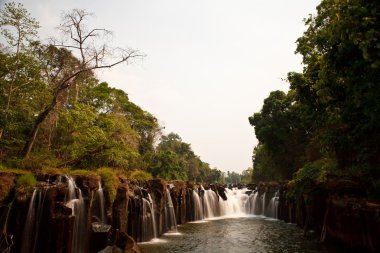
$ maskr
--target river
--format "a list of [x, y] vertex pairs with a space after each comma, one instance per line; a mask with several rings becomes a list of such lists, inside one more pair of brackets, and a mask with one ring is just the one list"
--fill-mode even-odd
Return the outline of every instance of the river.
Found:
[[303, 230], [293, 224], [288, 224], [278, 220], [265, 218], [258, 216], [247, 216], [245, 217], [218, 219], [189, 223], [178, 226], [178, 233], [167, 233], [158, 239], [154, 239], [149, 242], [139, 244], [144, 253], [246, 253], [344, 253], [348, 251], [330, 245], [329, 247], [318, 244], [318, 238], [310, 239], [306, 239], [303, 235]]

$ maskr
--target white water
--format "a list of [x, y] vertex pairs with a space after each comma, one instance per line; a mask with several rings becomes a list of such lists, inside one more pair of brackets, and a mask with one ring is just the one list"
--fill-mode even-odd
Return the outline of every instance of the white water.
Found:
[[167, 197], [167, 206], [165, 207], [166, 221], [166, 228], [170, 231], [176, 233], [177, 233], [177, 227], [175, 213], [173, 204], [169, 189], [166, 189]]
[[195, 190], [193, 193], [194, 206], [202, 205], [202, 208], [204, 216], [197, 215], [198, 209], [194, 208], [196, 220], [209, 219], [239, 217], [245, 217], [249, 215], [256, 215], [265, 216], [277, 219], [278, 217], [278, 192], [269, 202], [266, 206], [266, 193], [264, 193], [260, 196], [258, 192], [252, 192], [248, 195], [249, 190], [245, 188], [241, 189], [234, 188], [230, 189], [226, 188], [225, 193], [228, 200], [224, 200], [216, 193], [210, 189], [205, 190], [201, 187], [204, 192], [203, 196], [199, 197]]
[[206, 190], [204, 190], [203, 199], [203, 208], [204, 218], [212, 218], [220, 216], [220, 208], [217, 194], [213, 191], [210, 189]]
[[93, 213], [97, 214], [96, 215], [103, 224], [107, 224], [107, 218], [106, 213], [105, 200], [104, 191], [102, 187], [100, 181], [99, 184], [98, 189], [96, 192], [94, 200], [94, 207], [96, 208]]
[[197, 192], [197, 190], [193, 190], [193, 196], [194, 212], [194, 221], [201, 220], [204, 218], [203, 214], [203, 210], [200, 198]]
[[253, 214], [251, 215], [257, 214], [257, 203], [258, 191], [254, 192], [252, 192], [249, 197], [246, 203], [246, 213], [249, 214]]
[[142, 232], [143, 230], [142, 239], [143, 241], [147, 241], [151, 239], [156, 239], [157, 237], [157, 225], [155, 219], [154, 203], [152, 198], [150, 194], [148, 192], [148, 199], [142, 198], [143, 203], [142, 214]]
[[34, 189], [32, 196], [30, 200], [27, 216], [23, 233], [23, 241], [21, 251], [23, 253], [32, 253], [36, 252], [37, 243], [40, 227], [42, 216], [44, 202], [46, 190], [42, 188]]
[[273, 218], [278, 219], [278, 205], [279, 203], [278, 190], [275, 194], [275, 196], [271, 198], [268, 204], [266, 215], [268, 217], [269, 217]]
[[86, 223], [87, 225], [86, 219], [84, 202], [81, 190], [77, 187], [72, 177], [67, 175], [66, 177], [68, 184], [68, 194], [66, 197], [66, 206], [72, 209], [72, 215], [75, 216], [73, 235], [72, 248], [72, 253], [82, 253], [85, 251], [84, 246], [86, 239], [87, 234], [86, 231]]

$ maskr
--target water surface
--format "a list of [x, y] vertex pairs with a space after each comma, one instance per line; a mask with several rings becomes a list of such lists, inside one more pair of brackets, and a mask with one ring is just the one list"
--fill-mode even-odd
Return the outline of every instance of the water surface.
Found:
[[285, 223], [281, 221], [259, 217], [242, 217], [238, 218], [231, 218], [203, 221], [204, 222], [189, 223], [179, 226], [177, 235], [166, 234], [159, 239], [152, 242], [144, 243], [139, 244], [144, 253], [228, 253], [318, 253], [343, 253], [347, 251], [331, 247], [327, 248], [319, 244], [317, 238], [313, 239], [305, 239], [303, 235], [303, 231], [295, 225]]

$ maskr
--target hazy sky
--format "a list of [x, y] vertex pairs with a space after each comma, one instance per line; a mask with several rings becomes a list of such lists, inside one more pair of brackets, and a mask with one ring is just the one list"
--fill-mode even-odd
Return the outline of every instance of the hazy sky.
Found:
[[[133, 65], [121, 66], [99, 73], [99, 78], [127, 92], [131, 100], [157, 117], [165, 128], [166, 133], [173, 132], [178, 133], [186, 143], [190, 143], [194, 151], [205, 162], [224, 171], [231, 170], [239, 172], [253, 165], [251, 160], [253, 148], [257, 143], [254, 134], [254, 129], [249, 125], [248, 117], [261, 109], [263, 101], [273, 90], [287, 90], [288, 84], [283, 80], [289, 71], [301, 71], [301, 57], [294, 54], [296, 46], [295, 41], [306, 29], [302, 21], [311, 13], [316, 13], [315, 8], [320, 1], [314, 0], [186, 0], [20, 0], [41, 25], [40, 38], [47, 38], [55, 33], [54, 27], [59, 24], [62, 11], [66, 11], [76, 8], [84, 9], [95, 14], [88, 26], [108, 29], [114, 32], [112, 44], [116, 46], [138, 49], [147, 55], [144, 60]], [[0, 0], [2, 7], [5, 0]]]

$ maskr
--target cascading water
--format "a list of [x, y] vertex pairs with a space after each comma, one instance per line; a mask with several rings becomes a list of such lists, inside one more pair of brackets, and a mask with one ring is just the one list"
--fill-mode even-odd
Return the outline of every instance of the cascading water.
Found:
[[192, 194], [194, 206], [194, 210], [195, 214], [194, 215], [194, 221], [201, 220], [204, 218], [203, 214], [203, 210], [200, 198], [197, 192], [197, 190], [193, 190]]
[[40, 229], [41, 220], [42, 218], [43, 208], [46, 192], [44, 188], [39, 188], [34, 190], [32, 196], [30, 200], [27, 216], [23, 233], [23, 243], [21, 249], [21, 253], [32, 253], [36, 252], [37, 242]]
[[203, 198], [203, 210], [204, 218], [213, 218], [219, 216], [220, 216], [220, 209], [218, 197], [216, 193], [210, 189], [206, 190], [203, 189], [203, 186], [202, 189], [204, 191]]
[[219, 203], [221, 210], [220, 212], [221, 216], [232, 216], [234, 217], [241, 216], [245, 215], [245, 209], [246, 201], [247, 203], [249, 197], [246, 193], [246, 189], [240, 190], [239, 190], [235, 188], [234, 189], [230, 189], [226, 188], [225, 190], [227, 198], [227, 200], [223, 201], [220, 197], [219, 202]]
[[246, 203], [245, 208], [247, 214], [251, 214], [253, 215], [258, 213], [257, 203], [258, 191], [254, 192], [252, 192], [249, 197]]
[[93, 214], [98, 218], [99, 218], [99, 221], [104, 224], [107, 224], [107, 218], [106, 213], [105, 200], [104, 191], [102, 187], [101, 188], [101, 183], [99, 182], [98, 190], [97, 190], [95, 195], [94, 202]]
[[84, 247], [87, 236], [86, 230], [86, 226], [87, 222], [86, 218], [84, 202], [81, 190], [77, 188], [75, 182], [71, 176], [66, 176], [68, 184], [68, 194], [66, 197], [66, 205], [72, 209], [72, 214], [75, 218], [73, 234], [72, 251], [74, 253], [82, 253], [86, 251]]
[[167, 197], [167, 202], [165, 208], [165, 212], [166, 220], [165, 218], [166, 224], [166, 229], [173, 232], [177, 232], [177, 227], [175, 213], [173, 204], [169, 189], [166, 189]]
[[265, 191], [261, 197], [261, 206], [262, 210], [261, 214], [264, 216], [265, 216], [265, 212], [266, 198], [266, 194]]
[[154, 204], [150, 194], [148, 192], [148, 199], [144, 198], [142, 198], [143, 203], [142, 214], [142, 230], [143, 232], [142, 237], [142, 241], [148, 241], [151, 239], [157, 238], [157, 232], [156, 225], [154, 208]]
[[269, 217], [273, 218], [278, 219], [278, 209], [279, 199], [278, 194], [279, 196], [278, 190], [275, 194], [275, 196], [270, 199], [267, 209], [266, 216]]
[[228, 200], [223, 200], [216, 192], [210, 189], [206, 190], [201, 186], [201, 191], [204, 193], [199, 196], [196, 191], [193, 191], [193, 204], [196, 220], [213, 218], [220, 217], [240, 217], [248, 215], [256, 215], [265, 216], [277, 219], [278, 217], [278, 204], [279, 200], [278, 193], [270, 200], [267, 206], [266, 195], [265, 191], [261, 196], [257, 190], [251, 191], [245, 188], [243, 189], [239, 189], [235, 188], [231, 189], [225, 188], [225, 194]]

